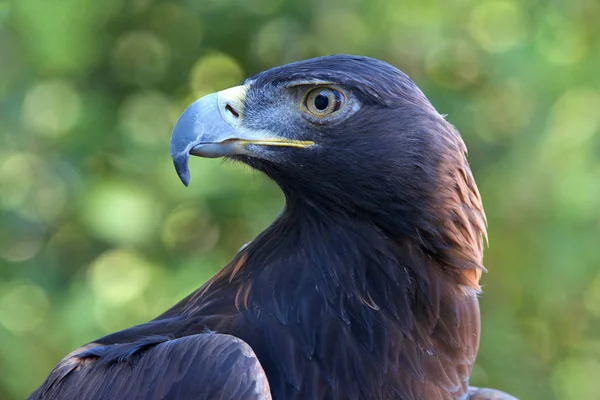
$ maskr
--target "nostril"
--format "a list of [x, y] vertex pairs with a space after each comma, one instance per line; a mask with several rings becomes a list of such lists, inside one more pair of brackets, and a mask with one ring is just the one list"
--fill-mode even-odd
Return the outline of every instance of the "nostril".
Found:
[[239, 114], [230, 104], [227, 104], [225, 108], [228, 111], [236, 118], [239, 118], [240, 115]]

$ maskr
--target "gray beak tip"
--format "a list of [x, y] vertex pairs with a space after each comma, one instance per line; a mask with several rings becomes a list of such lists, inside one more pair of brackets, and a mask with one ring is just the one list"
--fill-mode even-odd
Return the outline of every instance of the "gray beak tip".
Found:
[[174, 166], [179, 177], [182, 182], [186, 187], [189, 185], [190, 177], [190, 173], [188, 165], [188, 161], [189, 155], [180, 155], [173, 158]]
[[173, 129], [170, 144], [170, 152], [176, 172], [184, 185], [188, 186], [190, 178], [190, 173], [188, 165], [189, 155], [189, 146], [196, 138], [194, 134], [194, 127], [197, 117], [197, 103], [193, 103], [181, 115]]

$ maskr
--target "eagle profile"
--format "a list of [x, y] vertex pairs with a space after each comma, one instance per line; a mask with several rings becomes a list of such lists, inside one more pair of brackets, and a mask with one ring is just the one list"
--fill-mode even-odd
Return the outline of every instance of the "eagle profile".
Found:
[[189, 156], [228, 157], [262, 172], [277, 183], [285, 195], [286, 206], [272, 225], [235, 255], [231, 262], [193, 293], [154, 320], [98, 339], [65, 356], [30, 398], [35, 399], [421, 399], [515, 399], [496, 390], [469, 388], [469, 377], [479, 346], [480, 320], [478, 298], [486, 224], [481, 199], [465, 155], [466, 148], [458, 132], [435, 109], [409, 77], [387, 63], [366, 57], [338, 55], [306, 60], [270, 69], [247, 80], [242, 85], [203, 97], [187, 108], [174, 127], [170, 148], [176, 170], [185, 185], [190, 182]]

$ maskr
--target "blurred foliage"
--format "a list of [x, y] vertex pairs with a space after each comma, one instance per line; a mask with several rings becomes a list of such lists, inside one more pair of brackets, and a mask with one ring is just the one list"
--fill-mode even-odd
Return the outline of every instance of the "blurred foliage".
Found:
[[397, 2], [385, 0], [290, 1], [280, 0], [0, 0], [0, 399], [20, 399], [35, 388], [60, 358], [79, 345], [112, 331], [149, 320], [200, 285], [234, 255], [235, 251], [268, 225], [284, 205], [282, 197], [273, 183], [244, 167], [199, 159], [192, 161], [192, 185], [186, 190], [176, 177], [168, 153], [169, 133], [180, 112], [196, 97], [236, 84], [246, 76], [275, 65], [328, 53], [354, 53], [377, 57], [396, 65], [412, 77], [437, 107], [463, 133], [488, 214], [490, 246], [484, 261], [488, 269], [482, 300], [483, 330], [481, 349], [472, 380], [474, 384], [502, 388], [524, 399], [592, 399], [600, 392], [600, 24], [600, 3], [595, 0], [534, 1], [500, 0], [420, 0]]

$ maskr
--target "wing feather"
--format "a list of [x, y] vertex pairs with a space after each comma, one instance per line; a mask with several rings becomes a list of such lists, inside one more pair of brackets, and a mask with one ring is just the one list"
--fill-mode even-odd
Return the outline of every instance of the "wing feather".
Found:
[[163, 336], [151, 336], [133, 342], [104, 345], [93, 343], [83, 347], [68, 355], [55, 367], [46, 380], [29, 398], [51, 400], [90, 399], [105, 400], [135, 399], [139, 400], [200, 399], [223, 400], [235, 399], [246, 400], [271, 400], [271, 395], [267, 378], [253, 350], [244, 341], [231, 335], [204, 333], [173, 339]]

